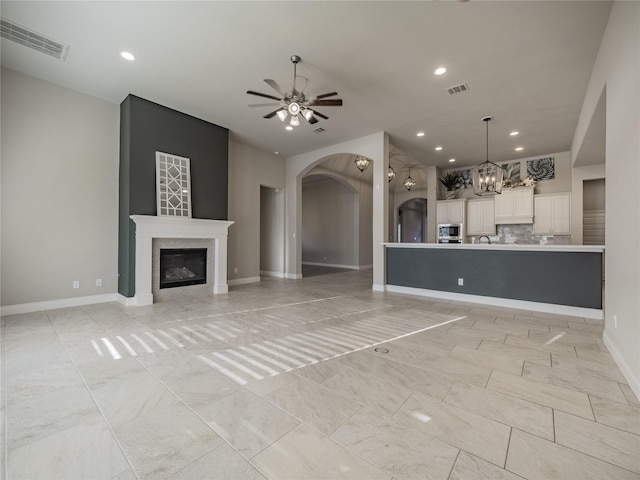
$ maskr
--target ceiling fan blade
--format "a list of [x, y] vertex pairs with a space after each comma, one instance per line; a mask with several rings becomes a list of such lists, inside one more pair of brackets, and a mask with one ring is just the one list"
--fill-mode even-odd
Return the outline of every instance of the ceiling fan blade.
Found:
[[258, 92], [250, 90], [249, 90], [245, 93], [258, 96], [275, 100], [279, 101], [282, 99], [271, 95]]
[[259, 107], [272, 106], [276, 106], [280, 104], [278, 103], [259, 103], [257, 104], [250, 104], [247, 106], [252, 107]]
[[263, 118], [268, 119], [272, 118], [273, 117], [277, 114], [278, 110], [279, 111], [283, 109], [279, 108], [263, 116]]
[[319, 95], [316, 96], [315, 99], [321, 99], [337, 95], [339, 93], [335, 92], [329, 92], [331, 93], [327, 93]]
[[328, 120], [329, 117], [315, 110], [314, 111], [314, 115], [315, 115], [323, 119]]
[[336, 99], [324, 100], [320, 99], [320, 100], [317, 99], [312, 101], [308, 104], [311, 106], [341, 106], [344, 104], [343, 103], [342, 99]]
[[264, 79], [264, 82], [268, 84], [270, 86], [283, 97], [284, 97], [284, 94], [281, 88], [277, 82], [275, 80], [271, 79]]

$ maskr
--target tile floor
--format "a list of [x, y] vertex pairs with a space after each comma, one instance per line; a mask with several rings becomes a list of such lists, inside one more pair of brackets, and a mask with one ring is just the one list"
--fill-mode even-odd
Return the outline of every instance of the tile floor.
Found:
[[597, 321], [372, 292], [370, 272], [343, 272], [296, 281], [267, 279], [263, 283], [233, 287], [229, 294], [210, 298], [188, 298], [146, 307], [123, 307], [114, 303], [2, 317], [2, 397], [3, 419], [2, 478], [16, 479], [393, 479], [640, 479], [640, 405], [602, 343], [602, 323]]

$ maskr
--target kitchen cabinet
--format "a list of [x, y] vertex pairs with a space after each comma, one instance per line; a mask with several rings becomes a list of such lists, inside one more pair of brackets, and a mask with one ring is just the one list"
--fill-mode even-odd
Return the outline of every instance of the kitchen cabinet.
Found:
[[466, 199], [457, 199], [451, 200], [437, 201], [437, 224], [463, 224], [465, 220], [465, 213]]
[[472, 200], [467, 203], [467, 235], [496, 235], [495, 211], [493, 199], [483, 199], [481, 200]]
[[494, 195], [495, 221], [496, 224], [532, 224], [534, 216], [534, 197], [533, 193], [534, 187], [509, 188], [503, 189], [501, 194]]
[[571, 235], [571, 197], [569, 193], [561, 193], [559, 194], [541, 194], [535, 195], [534, 201], [535, 215], [535, 220], [533, 226], [533, 233], [537, 235]]

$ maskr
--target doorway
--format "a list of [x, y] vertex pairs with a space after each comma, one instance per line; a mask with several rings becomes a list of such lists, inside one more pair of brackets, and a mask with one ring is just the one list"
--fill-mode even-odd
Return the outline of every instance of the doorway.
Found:
[[605, 228], [606, 210], [605, 199], [606, 187], [605, 178], [600, 179], [586, 180], [583, 183], [583, 245], [605, 245]]
[[427, 224], [427, 198], [413, 198], [401, 204], [398, 209], [398, 223], [397, 227], [398, 241], [404, 243], [422, 243], [426, 242], [427, 234], [426, 228]]
[[284, 190], [277, 188], [273, 188], [260, 185], [260, 275], [269, 276], [284, 277], [284, 254], [285, 250], [284, 243]]

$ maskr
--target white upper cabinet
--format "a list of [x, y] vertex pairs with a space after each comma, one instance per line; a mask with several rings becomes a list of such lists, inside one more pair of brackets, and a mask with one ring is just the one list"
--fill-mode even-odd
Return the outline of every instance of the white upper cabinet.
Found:
[[496, 235], [496, 226], [494, 212], [494, 199], [483, 199], [481, 200], [472, 200], [467, 203], [467, 235]]
[[457, 199], [455, 200], [449, 200], [437, 201], [437, 224], [463, 224], [465, 219], [465, 211], [466, 199]]
[[534, 187], [523, 187], [519, 188], [504, 188], [501, 194], [494, 195], [495, 217], [495, 224], [529, 224], [533, 223], [534, 204], [533, 199], [533, 191]]
[[535, 221], [533, 225], [533, 232], [537, 235], [571, 235], [571, 197], [569, 193], [561, 193], [559, 194], [541, 194], [535, 195]]

